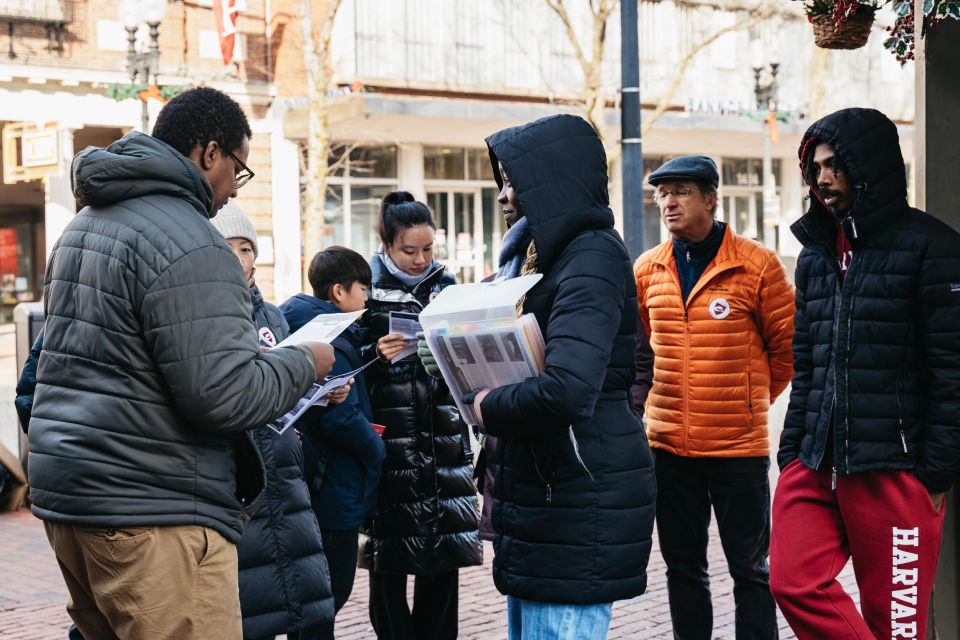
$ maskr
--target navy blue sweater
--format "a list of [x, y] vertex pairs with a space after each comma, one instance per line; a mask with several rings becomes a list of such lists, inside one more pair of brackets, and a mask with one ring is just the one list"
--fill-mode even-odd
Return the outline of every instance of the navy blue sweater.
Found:
[[684, 302], [709, 264], [715, 257], [721, 244], [725, 231], [725, 223], [714, 221], [712, 230], [707, 237], [699, 243], [689, 243], [673, 238], [674, 254]]

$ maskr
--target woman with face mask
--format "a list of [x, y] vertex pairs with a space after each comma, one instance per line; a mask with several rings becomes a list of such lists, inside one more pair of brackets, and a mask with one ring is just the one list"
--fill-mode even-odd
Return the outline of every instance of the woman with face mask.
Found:
[[[380, 483], [377, 515], [362, 531], [358, 565], [370, 571], [370, 618], [380, 640], [443, 640], [457, 638], [458, 568], [482, 563], [482, 552], [478, 534], [478, 503], [472, 477], [472, 458], [467, 431], [445, 384], [429, 375], [415, 353], [391, 363], [409, 344], [403, 336], [388, 333], [390, 312], [420, 313], [443, 288], [457, 282], [434, 257], [435, 225], [430, 209], [406, 192], [392, 192], [383, 199], [378, 226], [382, 246], [371, 259], [372, 287], [363, 321], [369, 329], [369, 358], [375, 349], [382, 362], [366, 371], [374, 422], [386, 426], [383, 435], [386, 452]], [[415, 576], [413, 609], [407, 606], [406, 587], [408, 575]]]

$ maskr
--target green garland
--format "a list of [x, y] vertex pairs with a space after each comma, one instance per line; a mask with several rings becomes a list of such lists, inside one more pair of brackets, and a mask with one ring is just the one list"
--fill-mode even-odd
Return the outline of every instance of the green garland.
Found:
[[[139, 94], [150, 87], [146, 84], [112, 84], [107, 87], [106, 91], [108, 96], [117, 101], [123, 101], [129, 99], [139, 99]], [[185, 86], [159, 86], [161, 99], [169, 100], [189, 88]]]

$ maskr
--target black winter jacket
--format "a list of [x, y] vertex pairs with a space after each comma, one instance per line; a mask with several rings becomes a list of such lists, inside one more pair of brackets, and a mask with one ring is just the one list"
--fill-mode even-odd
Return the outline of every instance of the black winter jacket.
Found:
[[[482, 563], [482, 549], [478, 534], [479, 514], [476, 488], [472, 479], [472, 454], [466, 428], [445, 384], [427, 374], [418, 357], [414, 355], [388, 366], [373, 365], [365, 371], [373, 409], [373, 422], [386, 426], [383, 436], [386, 452], [380, 483], [377, 517], [362, 531], [358, 565], [376, 572], [433, 575]], [[361, 318], [368, 329], [368, 358], [373, 356], [373, 345], [388, 332], [390, 311], [419, 313], [441, 289], [456, 282], [453, 276], [439, 268], [411, 291], [390, 274], [376, 254], [371, 260], [372, 288], [367, 313]]]
[[[602, 145], [590, 125], [578, 117], [561, 114], [500, 132], [487, 139], [495, 175], [500, 182], [497, 160], [503, 164], [531, 226], [543, 278], [526, 296], [524, 312], [535, 314], [546, 341], [546, 369], [539, 377], [492, 390], [481, 403], [485, 431], [497, 437], [498, 468], [494, 488], [493, 523], [496, 533], [493, 572], [500, 593], [534, 601], [581, 604], [607, 603], [644, 593], [655, 510], [655, 480], [650, 452], [638, 417], [631, 410], [629, 390], [633, 381], [637, 323], [637, 299], [630, 257], [613, 226], [613, 215], [608, 206], [606, 164]], [[582, 460], [580, 464], [569, 433], [571, 426]]]
[[[295, 429], [289, 427], [281, 435], [266, 426], [251, 432], [266, 467], [267, 483], [255, 515], [245, 530], [237, 548], [239, 571], [239, 588], [244, 638], [261, 639], [300, 630], [333, 619], [334, 609], [328, 565], [323, 549], [320, 528], [311, 507], [309, 492], [303, 477], [303, 453]], [[287, 324], [277, 307], [265, 302], [258, 288], [251, 287], [255, 323], [261, 336], [266, 328], [278, 343], [290, 333]]]
[[810, 210], [791, 227], [803, 246], [796, 270], [795, 373], [778, 459], [781, 469], [798, 456], [805, 466], [819, 469], [832, 442], [836, 473], [851, 474], [874, 469], [911, 469], [928, 490], [948, 490], [960, 468], [960, 235], [941, 221], [907, 205], [905, 171], [895, 125], [873, 109], [844, 109], [813, 124], [805, 135], [800, 149], [801, 167], [820, 142], [833, 146], [856, 192], [855, 202], [841, 225], [853, 245], [853, 258], [842, 280], [836, 253], [836, 224], [812, 189]]
[[142, 133], [132, 133], [104, 149], [88, 148], [73, 160], [72, 182], [78, 202], [87, 206], [67, 225], [49, 259], [44, 283], [45, 327], [30, 427], [30, 482], [33, 513], [43, 520], [88, 527], [195, 525], [210, 527], [236, 544], [265, 481], [262, 463], [248, 431], [287, 412], [313, 383], [315, 362], [310, 350], [298, 346], [260, 353], [249, 291], [238, 260], [207, 218], [214, 214], [212, 188], [196, 166], [170, 146]]

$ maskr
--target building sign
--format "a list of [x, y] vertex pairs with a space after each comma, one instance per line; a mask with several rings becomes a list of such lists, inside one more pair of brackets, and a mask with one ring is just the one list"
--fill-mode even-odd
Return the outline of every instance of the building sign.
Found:
[[21, 138], [21, 166], [30, 168], [57, 165], [59, 159], [58, 148], [58, 138], [56, 129], [48, 129], [40, 131], [24, 132]]
[[0, 19], [22, 19], [42, 21], [59, 22], [65, 21], [66, 17], [61, 0], [0, 0]]
[[48, 124], [43, 129], [28, 123], [8, 123], [3, 128], [2, 138], [3, 156], [3, 181], [7, 184], [35, 180], [60, 174], [59, 132], [56, 124]]

